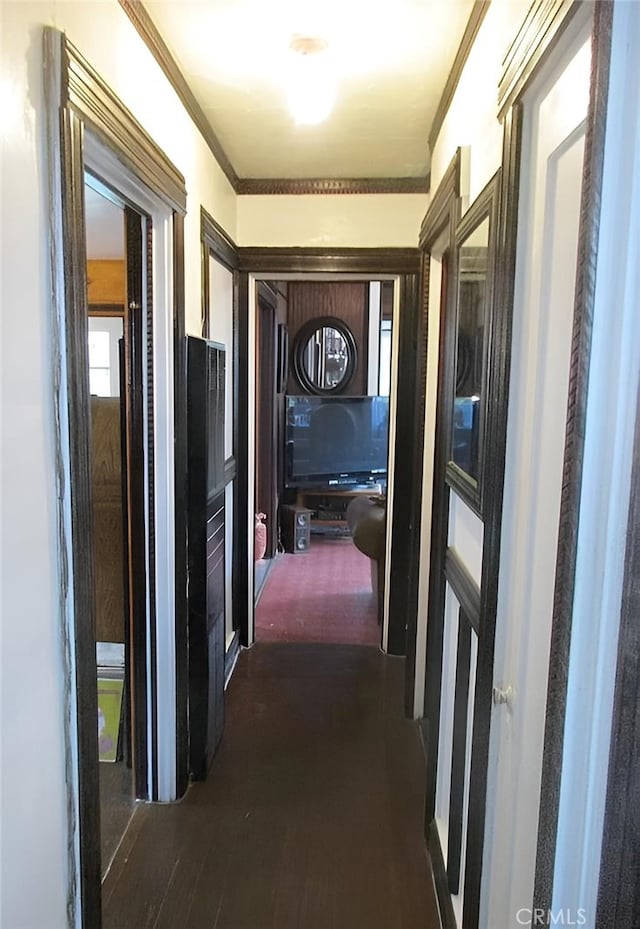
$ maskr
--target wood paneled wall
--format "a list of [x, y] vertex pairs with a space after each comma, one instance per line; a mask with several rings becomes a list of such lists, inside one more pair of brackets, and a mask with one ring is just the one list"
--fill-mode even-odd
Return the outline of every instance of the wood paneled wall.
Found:
[[118, 304], [124, 306], [126, 297], [126, 285], [125, 262], [120, 259], [88, 259], [87, 266], [88, 304]]
[[368, 300], [368, 282], [290, 282], [288, 288], [288, 324], [290, 355], [289, 375], [287, 393], [297, 394], [304, 392], [295, 375], [291, 361], [296, 336], [301, 327], [311, 319], [329, 316], [336, 317], [348, 325], [354, 336], [358, 354], [356, 371], [350, 384], [344, 392], [348, 395], [362, 395], [367, 393]]

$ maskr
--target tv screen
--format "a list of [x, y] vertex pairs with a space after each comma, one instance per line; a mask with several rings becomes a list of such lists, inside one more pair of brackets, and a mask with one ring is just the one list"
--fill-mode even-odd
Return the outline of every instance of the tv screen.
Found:
[[389, 414], [389, 398], [385, 396], [345, 396], [331, 397], [309, 396], [287, 396], [286, 401], [286, 486], [335, 486], [364, 484], [386, 479], [387, 469]]

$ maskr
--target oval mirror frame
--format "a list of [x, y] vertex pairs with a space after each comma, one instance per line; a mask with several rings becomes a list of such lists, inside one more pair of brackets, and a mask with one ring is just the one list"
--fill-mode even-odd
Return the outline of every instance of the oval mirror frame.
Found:
[[[302, 387], [306, 392], [316, 395], [336, 394], [345, 390], [353, 379], [357, 366], [357, 347], [352, 331], [345, 322], [335, 317], [317, 317], [310, 320], [303, 325], [295, 337], [292, 354], [292, 359], [295, 376]], [[347, 354], [346, 366], [340, 380], [332, 386], [326, 387], [319, 384], [314, 380], [307, 369], [305, 357], [309, 341], [317, 331], [324, 329], [334, 329], [339, 333], [346, 346]]]

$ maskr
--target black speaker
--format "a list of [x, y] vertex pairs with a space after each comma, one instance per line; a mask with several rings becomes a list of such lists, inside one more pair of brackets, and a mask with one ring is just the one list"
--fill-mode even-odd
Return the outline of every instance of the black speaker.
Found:
[[281, 508], [281, 533], [282, 541], [285, 551], [292, 553], [302, 553], [308, 551], [310, 547], [310, 528], [311, 510], [300, 506], [286, 505]]

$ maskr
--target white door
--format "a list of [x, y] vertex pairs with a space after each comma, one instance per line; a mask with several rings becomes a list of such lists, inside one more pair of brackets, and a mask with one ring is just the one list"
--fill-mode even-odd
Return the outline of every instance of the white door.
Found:
[[548, 669], [566, 417], [585, 130], [589, 93], [590, 51], [590, 23], [575, 24], [528, 91], [525, 101], [512, 354], [494, 680], [506, 702], [494, 704], [488, 775], [487, 814], [480, 919], [482, 929], [517, 929], [531, 924]]

